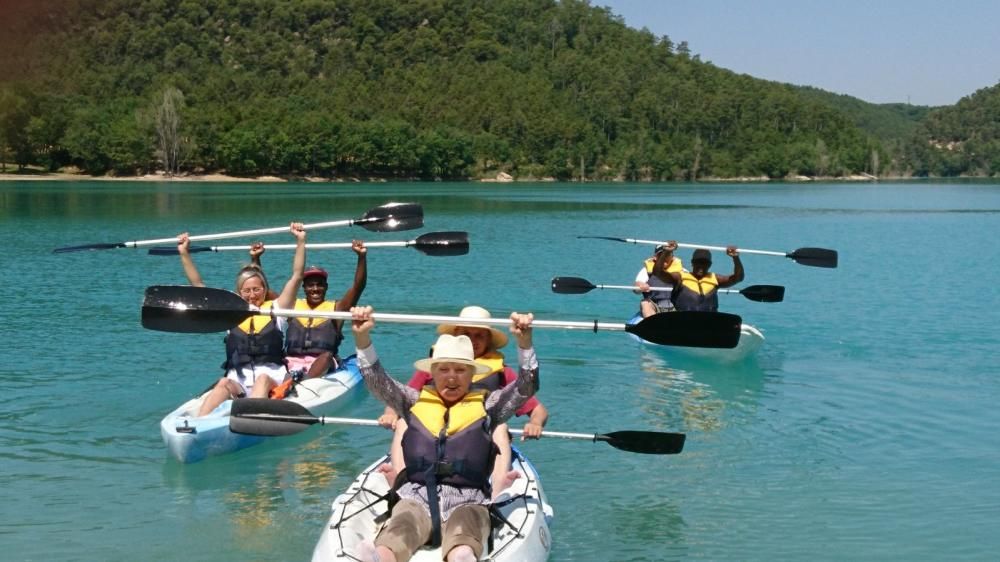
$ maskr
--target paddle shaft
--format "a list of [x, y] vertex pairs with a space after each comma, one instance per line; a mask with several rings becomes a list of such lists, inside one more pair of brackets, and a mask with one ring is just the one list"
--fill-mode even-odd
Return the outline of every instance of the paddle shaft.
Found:
[[[374, 312], [371, 317], [376, 321], [382, 321], [392, 323], [442, 324], [469, 323], [469, 318], [454, 316], [432, 315], [418, 315]], [[626, 323], [610, 323], [595, 321], [567, 321], [539, 320], [535, 319], [530, 325], [534, 328], [554, 328], [587, 330], [626, 331]], [[261, 315], [302, 318], [317, 318], [347, 320], [352, 320], [352, 314], [346, 311], [285, 310], [265, 308], [260, 310]], [[509, 318], [477, 318], [474, 323], [498, 326], [508, 326], [511, 322]]]
[[[281, 227], [277, 227], [212, 234], [189, 236], [189, 240], [193, 242], [211, 240], [216, 240], [241, 237], [246, 236], [254, 236], [286, 232], [290, 229], [287, 225]], [[355, 219], [347, 219], [342, 220], [302, 225], [304, 230], [311, 230], [342, 226], [350, 226], [359, 222]], [[156, 239], [123, 242], [124, 247], [140, 247], [158, 244], [177, 243], [177, 237], [176, 237]], [[248, 249], [244, 245], [241, 249]]]
[[[353, 243], [344, 242], [346, 243], [308, 243], [304, 246], [309, 250], [330, 249], [347, 249], [352, 248]], [[416, 244], [416, 241], [386, 241], [382, 242], [366, 242], [364, 246], [368, 248], [379, 247], [406, 247]], [[251, 245], [233, 245], [231, 246], [215, 246], [207, 247], [207, 251], [217, 252], [226, 251], [248, 251]], [[266, 250], [294, 250], [297, 246], [294, 244], [269, 244], [265, 246]]]
[[[686, 243], [676, 243], [679, 248], [704, 249], [723, 252], [727, 251], [727, 247], [714, 246]], [[738, 251], [741, 253], [787, 257], [787, 253], [774, 251], [758, 250], [738, 248]], [[663, 241], [659, 241], [635, 239], [622, 239], [626, 242], [636, 244], [661, 245], [666, 243]]]
[[[271, 419], [275, 421], [298, 421], [323, 425], [332, 424], [338, 424], [364, 426], [376, 426], [380, 425], [378, 421], [367, 419], [334, 417], [326, 416], [295, 416], [273, 415], [261, 413], [256, 413], [245, 417], [264, 420]], [[544, 430], [542, 435], [545, 437], [554, 437], [568, 439], [577, 439], [597, 442], [599, 434], [590, 434], [550, 431]], [[508, 430], [513, 434], [517, 435], [521, 435], [525, 432], [520, 429], [512, 429]]]
[[[637, 291], [639, 289], [634, 286], [612, 285], [605, 285], [595, 284], [593, 288], [600, 289], [620, 289]], [[669, 287], [651, 287], [646, 291], [641, 292], [669, 291], [674, 290]], [[722, 293], [741, 293], [741, 290], [731, 289], [717, 289], [717, 292]]]

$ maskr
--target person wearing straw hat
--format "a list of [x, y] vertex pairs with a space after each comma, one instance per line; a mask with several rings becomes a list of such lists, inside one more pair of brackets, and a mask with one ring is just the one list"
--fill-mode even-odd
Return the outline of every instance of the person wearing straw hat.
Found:
[[660, 312], [672, 311], [674, 307], [670, 297], [673, 286], [672, 274], [681, 272], [683, 268], [682, 260], [673, 254], [676, 247], [676, 242], [670, 241], [656, 247], [653, 256], [645, 260], [643, 267], [638, 273], [635, 279], [636, 292], [641, 292], [643, 298], [640, 302], [640, 311], [643, 318], [648, 317]]
[[[508, 336], [503, 331], [477, 321], [491, 318], [490, 312], [481, 306], [465, 306], [458, 316], [468, 320], [453, 324], [442, 324], [437, 327], [437, 334], [466, 335], [472, 342], [476, 360], [490, 366], [490, 372], [473, 377], [473, 388], [495, 391], [514, 382], [518, 373], [504, 363], [505, 357], [499, 350], [508, 344]], [[510, 439], [507, 424], [501, 424], [494, 433], [494, 441], [500, 450], [500, 457], [496, 463], [492, 480], [494, 497], [521, 475], [516, 472], [508, 473], [512, 456]], [[395, 429], [390, 456], [392, 463], [390, 467], [383, 467], [379, 469], [392, 484], [396, 474], [404, 468], [401, 446], [401, 440], [407, 424], [388, 406], [378, 420], [381, 426]], [[523, 428], [522, 439], [539, 439], [548, 418], [548, 410], [534, 395], [516, 411], [516, 416], [530, 416]], [[423, 370], [417, 370], [407, 384], [418, 391], [431, 382], [431, 374]], [[518, 338], [518, 348], [529, 349], [534, 347], [529, 333]]]
[[[538, 383], [538, 362], [533, 348], [519, 350], [519, 375], [514, 383], [489, 393], [472, 388], [474, 375], [489, 373], [491, 367], [476, 360], [472, 341], [465, 335], [441, 334], [437, 340], [431, 357], [415, 361], [414, 368], [432, 373], [432, 384], [418, 391], [396, 381], [384, 371], [369, 335], [375, 324], [371, 307], [352, 307], [352, 326], [360, 369], [366, 385], [375, 397], [391, 407], [408, 422], [401, 446], [407, 467], [406, 480], [396, 491], [400, 499], [385, 526], [372, 543], [365, 543], [356, 555], [363, 560], [406, 561], [424, 544], [440, 545], [447, 561], [478, 560], [489, 532], [490, 475], [497, 450], [492, 440], [493, 431], [513, 415], [536, 391]], [[533, 314], [511, 313], [511, 331], [519, 340], [530, 336]]]
[[[206, 416], [226, 400], [248, 395], [258, 398], [266, 398], [272, 389], [283, 382], [288, 373], [284, 363], [283, 336], [288, 324], [282, 317], [273, 318], [269, 315], [254, 315], [228, 331], [226, 338], [226, 373], [205, 397], [196, 416]], [[262, 270], [253, 265], [242, 268], [236, 278], [236, 292], [250, 305], [289, 309], [293, 306], [304, 269], [306, 232], [301, 222], [292, 222], [289, 230], [296, 239], [296, 249], [293, 257], [292, 274], [277, 297], [272, 299], [267, 281]], [[178, 253], [186, 276], [191, 286], [202, 287], [206, 286], [190, 255], [190, 239], [186, 232], [178, 236]]]

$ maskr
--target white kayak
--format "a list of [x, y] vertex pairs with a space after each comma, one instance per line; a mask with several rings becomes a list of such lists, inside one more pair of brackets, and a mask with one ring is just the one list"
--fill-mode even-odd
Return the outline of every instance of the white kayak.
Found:
[[[763, 343], [765, 338], [762, 332], [750, 324], [742, 323], [739, 341], [735, 348], [707, 348], [672, 346], [665, 346], [649, 342], [629, 332], [629, 337], [641, 344], [669, 350], [671, 354], [676, 354], [691, 357], [702, 358], [725, 362], [734, 362], [744, 360], [756, 354]], [[633, 325], [642, 320], [641, 313], [637, 313], [628, 320], [626, 324]]]
[[[495, 505], [508, 523], [494, 527], [492, 533], [492, 550], [484, 551], [481, 560], [518, 562], [547, 560], [551, 549], [551, 537], [549, 527], [554, 515], [552, 507], [548, 504], [535, 467], [514, 448], [513, 468], [523, 475], [497, 498]], [[316, 562], [335, 560], [357, 560], [356, 554], [359, 543], [373, 540], [379, 528], [376, 518], [387, 512], [386, 500], [378, 500], [390, 489], [386, 479], [376, 468], [389, 460], [383, 457], [363, 471], [344, 493], [338, 496], [332, 504], [332, 513], [314, 550], [312, 560]], [[410, 559], [415, 562], [440, 562], [443, 558], [440, 548], [423, 547]]]
[[[206, 416], [194, 417], [207, 393], [186, 402], [163, 418], [160, 424], [162, 436], [170, 455], [183, 463], [195, 463], [208, 457], [229, 453], [261, 443], [269, 437], [233, 433], [229, 429], [230, 412], [232, 401], [228, 399]], [[305, 380], [294, 386], [297, 395], [286, 399], [300, 404], [319, 415], [329, 414], [339, 399], [361, 382], [362, 378], [356, 363], [357, 358], [353, 355], [343, 360], [343, 365], [337, 370], [325, 376]]]

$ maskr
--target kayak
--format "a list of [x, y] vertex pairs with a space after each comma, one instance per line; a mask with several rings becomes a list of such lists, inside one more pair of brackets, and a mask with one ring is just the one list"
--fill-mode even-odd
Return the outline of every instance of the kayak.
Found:
[[[481, 560], [498, 561], [543, 561], [548, 559], [551, 546], [550, 524], [555, 513], [547, 501], [534, 466], [515, 448], [512, 452], [513, 468], [522, 474], [509, 489], [503, 491], [494, 504], [509, 524], [502, 523], [494, 527], [492, 533], [492, 550], [484, 552]], [[388, 461], [388, 457], [383, 457], [363, 471], [347, 490], [333, 501], [332, 513], [313, 552], [312, 562], [323, 562], [333, 560], [356, 560], [357, 547], [363, 541], [372, 541], [378, 529], [376, 519], [387, 511], [387, 502], [379, 498], [388, 492], [389, 485], [377, 468]], [[444, 558], [439, 548], [423, 547], [410, 559], [415, 562], [440, 562]]]
[[[259, 444], [269, 438], [262, 436], [236, 434], [228, 430], [232, 400], [227, 400], [206, 416], [194, 417], [208, 391], [200, 396], [186, 402], [163, 418], [160, 423], [161, 434], [170, 455], [183, 463], [195, 463], [208, 457], [225, 454]], [[329, 414], [341, 398], [362, 381], [355, 355], [345, 358], [339, 369], [325, 376], [305, 380], [294, 386], [297, 395], [285, 399], [301, 404], [319, 415]]]
[[[750, 324], [742, 323], [739, 342], [735, 348], [707, 348], [672, 346], [666, 346], [649, 342], [629, 332], [629, 337], [641, 344], [669, 350], [671, 354], [679, 354], [688, 357], [703, 358], [726, 362], [742, 361], [756, 354], [763, 343], [765, 338], [762, 332]], [[632, 326], [642, 320], [641, 313], [636, 313], [626, 322]]]

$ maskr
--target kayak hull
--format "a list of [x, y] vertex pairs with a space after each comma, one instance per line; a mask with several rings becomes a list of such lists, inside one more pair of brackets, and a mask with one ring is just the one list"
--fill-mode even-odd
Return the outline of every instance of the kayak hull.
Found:
[[[666, 346], [649, 342], [629, 332], [629, 337], [640, 344], [667, 350], [672, 354], [688, 357], [708, 359], [723, 362], [731, 362], [742, 361], [754, 356], [763, 344], [765, 339], [763, 333], [751, 324], [742, 323], [740, 338], [736, 347], [728, 349]], [[641, 313], [636, 313], [626, 322], [632, 326], [642, 320]]]
[[[541, 561], [547, 560], [551, 549], [551, 537], [549, 528], [554, 513], [546, 498], [534, 466], [515, 449], [512, 467], [523, 474], [495, 500], [500, 511], [513, 527], [505, 525], [493, 529], [493, 551], [484, 553], [481, 559], [500, 562]], [[387, 502], [376, 500], [390, 489], [383, 475], [376, 470], [379, 466], [388, 461], [388, 457], [383, 457], [364, 470], [345, 492], [337, 497], [332, 504], [332, 513], [313, 552], [312, 562], [356, 560], [357, 547], [363, 541], [372, 541], [377, 531], [376, 518], [387, 511]], [[415, 562], [440, 562], [444, 558], [439, 548], [423, 547], [410, 559]]]
[[[207, 392], [186, 402], [164, 417], [160, 422], [161, 434], [170, 456], [182, 463], [195, 463], [210, 457], [229, 453], [262, 443], [270, 437], [237, 434], [229, 431], [229, 420], [232, 401], [227, 399], [208, 415], [200, 417], [195, 416]], [[318, 415], [328, 415], [347, 393], [359, 385], [362, 379], [354, 355], [344, 360], [341, 368], [325, 376], [305, 380], [296, 386], [298, 396], [286, 399], [301, 404]]]

